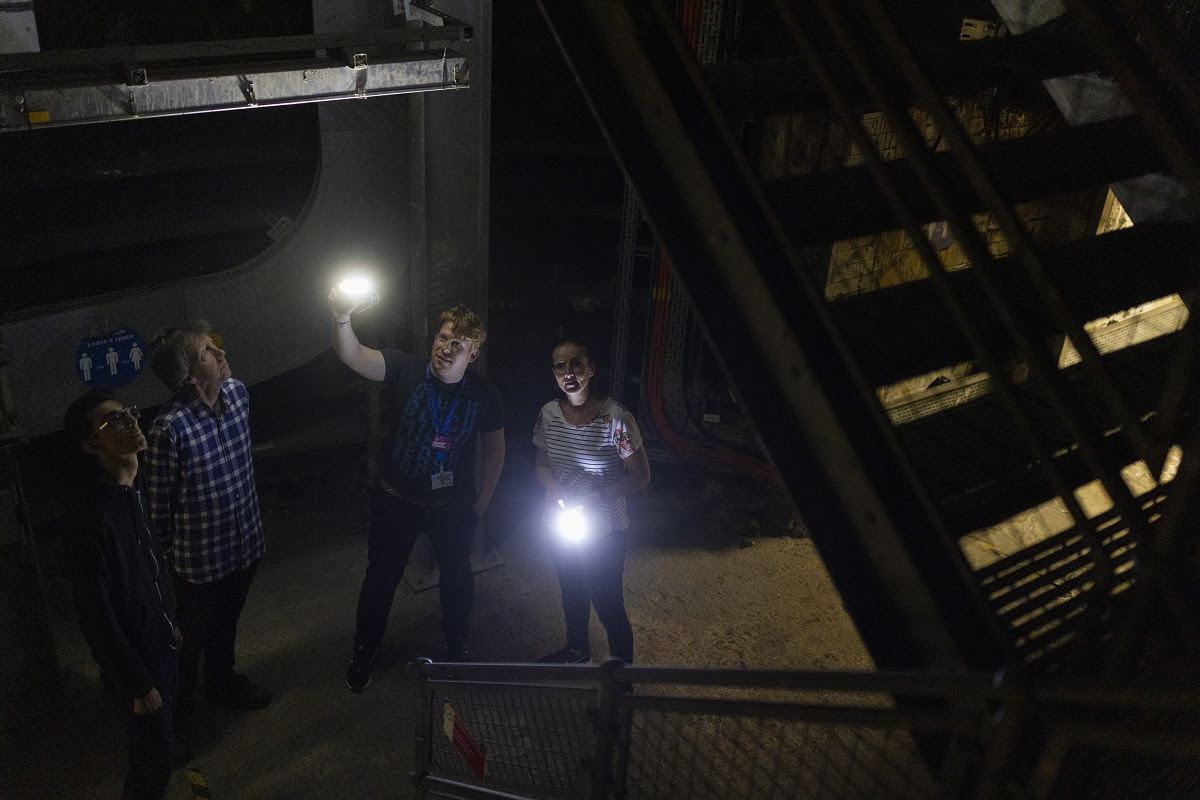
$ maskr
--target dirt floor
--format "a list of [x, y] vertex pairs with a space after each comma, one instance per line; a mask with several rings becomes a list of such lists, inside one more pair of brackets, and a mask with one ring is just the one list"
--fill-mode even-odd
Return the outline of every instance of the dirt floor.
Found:
[[[260, 478], [269, 545], [242, 619], [237, 668], [272, 688], [276, 698], [268, 710], [245, 712], [201, 703], [191, 768], [202, 775], [213, 798], [391, 798], [411, 796], [413, 696], [402, 675], [407, 661], [441, 651], [437, 592], [400, 587], [372, 685], [361, 696], [348, 693], [342, 680], [351, 645], [354, 606], [365, 565], [365, 506], [345, 481], [335, 480], [322, 487], [264, 484]], [[762, 534], [763, 508], [752, 514], [706, 504], [702, 493], [659, 488], [648, 491], [633, 504], [633, 540], [625, 574], [627, 605], [634, 629], [637, 660], [642, 663], [702, 666], [871, 669], [871, 662], [808, 538]], [[29, 699], [6, 728], [0, 798], [116, 798], [123, 766], [121, 736], [69, 611], [59, 607], [56, 616], [65, 675], [60, 691], [51, 698]], [[544, 548], [523, 523], [531, 509], [501, 502], [492, 518], [487, 540], [502, 541], [478, 573], [471, 651], [480, 661], [530, 661], [564, 643], [556, 577]], [[168, 797], [178, 800], [194, 796], [184, 771], [177, 773]], [[604, 634], [593, 614], [592, 649], [597, 660], [608, 654]]]

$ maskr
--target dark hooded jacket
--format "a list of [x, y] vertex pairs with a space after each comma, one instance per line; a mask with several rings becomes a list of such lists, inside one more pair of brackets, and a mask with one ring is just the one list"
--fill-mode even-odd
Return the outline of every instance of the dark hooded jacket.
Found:
[[165, 581], [165, 568], [156, 537], [152, 534], [141, 490], [108, 483], [93, 486], [73, 531], [68, 560], [81, 629], [105, 680], [117, 691], [135, 699], [146, 695], [154, 686], [149, 668], [169, 657], [174, 645], [173, 604]]

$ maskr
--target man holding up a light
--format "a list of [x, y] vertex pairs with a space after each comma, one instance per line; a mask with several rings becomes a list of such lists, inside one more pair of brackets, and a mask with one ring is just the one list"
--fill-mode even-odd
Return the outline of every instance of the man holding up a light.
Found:
[[[394, 349], [377, 350], [360, 344], [351, 324], [351, 313], [378, 298], [367, 287], [344, 281], [329, 293], [334, 351], [342, 362], [367, 379], [388, 384], [392, 391], [390, 446], [370, 500], [371, 521], [368, 542], [368, 564], [358, 600], [353, 657], [346, 674], [347, 687], [356, 694], [367, 688], [395, 593], [419, 533], [427, 534], [440, 571], [439, 588], [445, 640], [445, 661], [465, 660], [469, 619], [474, 593], [474, 579], [469, 559], [478, 516], [488, 507], [503, 466], [505, 452], [502, 399], [492, 383], [467, 367], [476, 360], [487, 333], [479, 316], [461, 304], [442, 313], [428, 358]], [[478, 494], [475, 487], [475, 435], [482, 439], [481, 479]]]

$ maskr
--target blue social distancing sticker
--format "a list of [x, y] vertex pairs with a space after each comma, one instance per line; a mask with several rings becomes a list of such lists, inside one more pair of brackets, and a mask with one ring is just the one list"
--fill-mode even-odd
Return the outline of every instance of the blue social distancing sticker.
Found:
[[78, 346], [75, 358], [76, 372], [86, 385], [101, 388], [116, 388], [126, 386], [138, 377], [145, 363], [147, 352], [145, 342], [137, 331], [131, 328], [123, 328], [103, 336], [84, 339]]

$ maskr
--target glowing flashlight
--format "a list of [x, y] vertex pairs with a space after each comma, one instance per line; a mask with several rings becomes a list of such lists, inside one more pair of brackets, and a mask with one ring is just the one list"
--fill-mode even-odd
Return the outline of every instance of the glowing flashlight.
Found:
[[371, 307], [379, 302], [379, 295], [372, 280], [364, 275], [353, 275], [344, 279], [337, 284], [338, 295], [356, 304], [350, 312], [361, 311]]
[[555, 529], [559, 537], [567, 542], [578, 543], [583, 541], [587, 538], [589, 531], [588, 521], [582, 505], [569, 508], [560, 499], [558, 503], [559, 507], [555, 523]]

